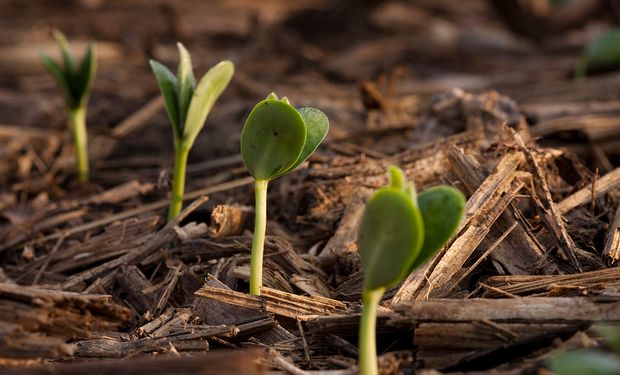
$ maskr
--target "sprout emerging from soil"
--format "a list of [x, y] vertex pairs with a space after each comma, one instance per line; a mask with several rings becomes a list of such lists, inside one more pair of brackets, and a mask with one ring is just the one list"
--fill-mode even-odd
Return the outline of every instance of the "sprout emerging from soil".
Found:
[[589, 67], [597, 69], [617, 69], [620, 65], [620, 29], [616, 28], [600, 35], [586, 46], [584, 50], [583, 55], [576, 69], [575, 74], [575, 78], [585, 78]]
[[156, 61], [150, 59], [150, 64], [155, 76], [164, 100], [167, 113], [173, 128], [173, 136], [175, 152], [175, 159], [170, 207], [168, 213], [168, 221], [173, 219], [181, 212], [184, 190], [186, 169], [188, 154], [205, 122], [208, 115], [215, 102], [225, 89], [230, 81], [234, 73], [234, 64], [229, 61], [223, 61], [210, 68], [197, 85], [194, 77], [190, 55], [180, 42], [178, 45], [180, 60], [176, 77], [168, 68]]
[[77, 64], [70, 52], [67, 40], [64, 34], [55, 29], [54, 36], [59, 46], [62, 56], [62, 65], [55, 62], [47, 54], [41, 53], [41, 61], [49, 73], [53, 76], [60, 86], [66, 101], [69, 114], [71, 132], [76, 154], [76, 164], [79, 182], [86, 182], [89, 178], [89, 168], [87, 146], [87, 134], [86, 125], [87, 103], [89, 95], [96, 72], [96, 65], [95, 44], [89, 44], [81, 61]]
[[363, 309], [359, 329], [359, 368], [362, 375], [377, 375], [377, 364], [375, 330], [377, 308], [386, 288], [393, 286], [403, 280], [415, 269], [432, 257], [454, 234], [462, 219], [466, 199], [459, 190], [449, 186], [437, 186], [417, 194], [414, 186], [399, 168], [389, 167], [390, 182], [388, 186], [378, 189], [368, 201], [360, 227], [359, 248], [364, 275], [364, 281], [362, 295]]
[[262, 283], [262, 267], [267, 215], [267, 190], [268, 182], [291, 172], [308, 158], [316, 149], [326, 136], [329, 126], [328, 116], [316, 108], [303, 108], [297, 109], [290, 105], [286, 97], [280, 99], [273, 93], [256, 105], [246, 120], [241, 135], [241, 152], [244, 163], [255, 180], [255, 226], [252, 245], [250, 277], [250, 294], [255, 295], [260, 295]]

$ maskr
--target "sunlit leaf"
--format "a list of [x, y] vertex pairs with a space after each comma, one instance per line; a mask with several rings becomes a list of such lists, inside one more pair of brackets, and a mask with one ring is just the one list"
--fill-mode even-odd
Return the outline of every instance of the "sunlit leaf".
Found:
[[[302, 151], [297, 161], [292, 166], [282, 173], [283, 174], [292, 171], [309, 158], [311, 154], [315, 151], [327, 135], [329, 128], [329, 121], [326, 115], [318, 109], [306, 107], [306, 108], [297, 109], [303, 119], [307, 130], [306, 140]], [[283, 101], [286, 98], [282, 98]]]
[[190, 149], [203, 126], [212, 107], [229, 83], [234, 73], [234, 66], [232, 62], [228, 61], [222, 61], [214, 66], [205, 74], [196, 87], [192, 96], [183, 128], [182, 147]]
[[437, 186], [419, 193], [417, 199], [419, 209], [422, 215], [424, 225], [425, 237], [422, 249], [412, 266], [412, 270], [416, 268], [428, 260], [439, 250], [444, 246], [455, 233], [462, 219], [465, 205], [465, 198], [459, 190], [449, 186]]
[[425, 237], [421, 214], [412, 201], [410, 195], [401, 189], [386, 187], [376, 191], [367, 203], [360, 228], [359, 249], [364, 275], [364, 290], [370, 290], [389, 287], [397, 283], [407, 276], [412, 264], [420, 251]]
[[391, 165], [388, 169], [389, 186], [401, 190], [405, 190], [408, 183], [407, 178], [404, 172], [399, 168]]
[[177, 92], [179, 115], [179, 123], [182, 129], [185, 123], [185, 119], [196, 84], [195, 80], [190, 56], [188, 52], [181, 43], [177, 43], [178, 48], [179, 50], [180, 58], [177, 75]]
[[244, 163], [252, 176], [257, 180], [269, 180], [275, 178], [295, 164], [301, 154], [305, 144], [307, 132], [305, 123], [300, 113], [292, 106], [279, 100], [266, 99], [256, 105], [245, 122], [241, 135], [241, 152]]

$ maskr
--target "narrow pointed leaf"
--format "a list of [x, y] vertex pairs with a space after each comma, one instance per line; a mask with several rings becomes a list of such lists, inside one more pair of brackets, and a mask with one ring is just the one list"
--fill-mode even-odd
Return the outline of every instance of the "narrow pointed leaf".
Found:
[[288, 169], [283, 174], [292, 171], [309, 158], [311, 154], [315, 151], [327, 135], [329, 128], [329, 121], [326, 115], [318, 109], [306, 107], [306, 108], [297, 109], [303, 119], [306, 126], [307, 132], [306, 140], [301, 154], [296, 162]]
[[63, 33], [58, 30], [54, 30], [53, 34], [59, 46], [63, 59], [66, 75], [72, 78], [75, 76], [76, 69], [75, 66], [75, 62], [69, 50], [68, 43], [66, 37]]
[[465, 198], [459, 190], [449, 186], [437, 186], [426, 190], [418, 194], [418, 206], [423, 219], [425, 237], [421, 252], [413, 264], [411, 270], [416, 268], [428, 260], [439, 250], [444, 246], [455, 233], [462, 219], [465, 205]]
[[306, 126], [301, 115], [294, 107], [279, 100], [266, 99], [258, 103], [247, 118], [241, 133], [241, 150], [242, 158], [251, 175], [257, 180], [270, 180], [279, 176], [293, 165], [299, 158], [306, 142]]
[[188, 52], [181, 43], [177, 44], [179, 50], [180, 58], [177, 75], [177, 93], [179, 113], [179, 123], [182, 129], [184, 127], [186, 115], [188, 110], [195, 86], [195, 80], [192, 68], [191, 58]]
[[41, 60], [43, 64], [46, 69], [54, 78], [58, 83], [61, 88], [64, 97], [67, 102], [67, 105], [71, 108], [74, 106], [72, 93], [69, 86], [68, 81], [68, 77], [66, 77], [64, 70], [55, 62], [48, 56], [42, 53], [41, 54]]
[[179, 112], [176, 94], [177, 79], [170, 70], [160, 63], [154, 60], [150, 60], [149, 62], [155, 76], [164, 100], [167, 113], [170, 120], [173, 126], [174, 130], [175, 139], [178, 138], [180, 139], [182, 134], [180, 129], [179, 120]]
[[88, 97], [89, 92], [91, 88], [95, 77], [96, 69], [96, 61], [95, 48], [94, 44], [90, 44], [87, 49], [81, 62], [79, 73], [77, 77], [78, 83], [78, 89], [77, 91], [79, 96], [78, 100], [80, 105], [84, 105]]
[[234, 66], [232, 62], [228, 61], [222, 61], [214, 66], [205, 74], [196, 87], [192, 96], [183, 128], [183, 135], [182, 139], [183, 147], [191, 148], [198, 134], [202, 128], [211, 109], [215, 102], [226, 88], [234, 73]]
[[412, 264], [420, 251], [425, 236], [421, 213], [414, 205], [409, 195], [402, 190], [390, 187], [385, 187], [376, 191], [367, 204], [360, 228], [359, 249], [364, 275], [364, 290], [370, 290], [389, 287], [397, 283], [407, 276]]

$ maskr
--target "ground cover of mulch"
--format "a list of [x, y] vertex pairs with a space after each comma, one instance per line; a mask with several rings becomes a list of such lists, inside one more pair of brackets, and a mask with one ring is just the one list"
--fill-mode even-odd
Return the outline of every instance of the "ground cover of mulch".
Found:
[[[602, 347], [600, 330], [620, 320], [620, 73], [594, 70], [586, 80], [572, 79], [583, 45], [619, 20], [615, 2], [581, 1], [560, 9], [530, 8], [518, 1], [468, 1], [456, 7], [452, 1], [194, 1], [6, 1], [0, 4], [0, 360], [2, 374], [220, 373], [355, 374], [362, 274], [356, 245], [357, 229], [367, 197], [387, 182], [386, 167], [398, 164], [421, 190], [443, 182], [461, 189], [468, 198], [464, 220], [454, 240], [432, 260], [385, 294], [377, 320], [380, 373], [469, 373], [526, 374], [542, 372], [547, 360], [567, 348]], [[318, 107], [330, 117], [330, 133], [316, 154], [297, 171], [270, 184], [263, 295], [258, 297], [247, 294], [254, 208], [252, 183], [239, 156], [239, 133], [250, 108], [273, 91], [297, 105]], [[147, 60], [151, 57], [173, 66], [177, 63], [176, 41], [182, 41], [191, 53], [197, 75], [225, 57], [237, 64], [234, 80], [214, 108], [191, 153], [184, 211], [176, 221], [165, 223], [173, 154], [171, 131]], [[51, 28], [62, 29], [79, 50], [91, 39], [98, 42], [99, 69], [89, 107], [89, 140], [92, 182], [77, 184], [63, 100], [54, 82], [39, 65], [38, 50], [55, 51]]]

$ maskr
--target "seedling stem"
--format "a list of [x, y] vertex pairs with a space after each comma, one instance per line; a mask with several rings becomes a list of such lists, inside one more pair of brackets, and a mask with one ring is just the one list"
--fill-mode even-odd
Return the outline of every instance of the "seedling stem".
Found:
[[377, 375], [378, 373], [375, 336], [377, 308], [386, 288], [376, 288], [378, 289], [366, 290], [362, 293], [363, 306], [359, 330], [359, 370], [361, 375]]
[[78, 180], [81, 182], [86, 182], [89, 178], [89, 168], [87, 146], [86, 114], [86, 109], [84, 105], [78, 107], [69, 109], [70, 127], [76, 155], [76, 164], [78, 176]]
[[177, 148], [175, 151], [175, 159], [173, 181], [170, 205], [167, 219], [170, 221], [177, 217], [182, 208], [185, 180], [186, 166], [189, 152], [189, 148]]
[[266, 229], [267, 213], [267, 194], [268, 180], [255, 180], [255, 224], [252, 245], [250, 280], [250, 294], [259, 296], [261, 294], [262, 280], [262, 264]]

